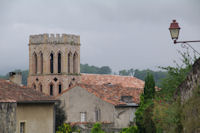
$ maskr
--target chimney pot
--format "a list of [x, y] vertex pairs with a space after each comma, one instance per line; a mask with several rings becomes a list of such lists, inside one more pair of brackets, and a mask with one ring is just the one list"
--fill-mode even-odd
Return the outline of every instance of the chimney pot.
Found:
[[9, 75], [9, 79], [10, 81], [19, 85], [22, 85], [22, 73], [20, 72], [10, 72]]

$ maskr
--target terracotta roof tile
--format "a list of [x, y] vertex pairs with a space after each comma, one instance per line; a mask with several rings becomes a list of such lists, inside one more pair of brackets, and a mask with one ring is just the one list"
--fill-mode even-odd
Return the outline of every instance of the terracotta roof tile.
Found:
[[144, 81], [141, 80], [132, 76], [127, 76], [113, 75], [109, 75], [93, 74], [83, 74], [82, 72], [81, 77], [81, 83], [86, 84], [96, 85], [109, 84], [109, 83], [112, 84], [121, 84], [121, 86], [125, 87], [138, 88], [143, 89], [144, 87]]
[[28, 88], [24, 86], [20, 86], [7, 80], [4, 80], [0, 79], [0, 102], [46, 102], [55, 101], [55, 98], [46, 95], [33, 89]]
[[131, 76], [127, 76], [111, 75], [91, 74], [81, 74], [81, 82], [63, 91], [58, 97], [65, 93], [76, 86], [79, 86], [85, 89], [90, 93], [91, 93], [105, 101], [114, 105], [124, 105], [128, 104], [122, 101], [121, 100], [121, 96], [132, 96], [132, 102], [138, 104], [139, 104], [140, 100], [140, 95], [143, 91], [144, 85], [144, 81], [141, 80]]
[[132, 102], [138, 104], [139, 104], [140, 100], [140, 95], [143, 91], [143, 89], [139, 89], [135, 88], [124, 87], [118, 84], [114, 85], [110, 85], [106, 84], [102, 85], [93, 85], [83, 84], [79, 84], [77, 85], [85, 89], [90, 93], [91, 93], [105, 101], [114, 105], [127, 105], [127, 103], [122, 101], [121, 102], [121, 97], [124, 96], [132, 96]]

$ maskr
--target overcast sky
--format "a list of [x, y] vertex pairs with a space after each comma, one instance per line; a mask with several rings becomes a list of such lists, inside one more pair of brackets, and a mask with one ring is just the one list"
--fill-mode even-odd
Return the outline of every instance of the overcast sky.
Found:
[[[179, 44], [174, 45], [170, 37], [168, 28], [173, 18], [178, 21], [181, 28], [179, 40], [200, 40], [200, 0], [97, 0], [15, 0], [0, 0], [0, 74], [4, 74], [14, 69], [28, 69], [28, 45], [29, 35], [33, 34], [50, 33], [69, 33], [81, 35], [81, 63], [87, 63], [91, 65], [102, 66], [108, 65], [115, 71], [126, 68], [143, 69], [149, 68], [155, 70], [159, 66], [165, 66], [172, 65], [174, 60], [178, 60], [180, 57], [176, 50], [183, 50]], [[193, 45], [200, 53], [200, 43], [194, 43]]]

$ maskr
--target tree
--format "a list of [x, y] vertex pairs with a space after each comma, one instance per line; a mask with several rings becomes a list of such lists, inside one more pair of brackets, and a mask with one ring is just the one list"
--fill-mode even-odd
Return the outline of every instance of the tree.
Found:
[[110, 67], [106, 66], [102, 66], [98, 71], [98, 74], [111, 74], [111, 72], [112, 72]]
[[110, 67], [108, 66], [96, 67], [98, 66], [91, 66], [87, 64], [81, 64], [80, 67], [81, 73], [86, 73], [101, 74], [111, 74], [112, 71]]
[[135, 71], [134, 70], [132, 67], [131, 69], [127, 70], [124, 69], [119, 71], [119, 75], [126, 76], [134, 76]]
[[61, 105], [61, 101], [59, 100], [55, 105], [56, 120], [56, 122], [55, 127], [57, 131], [58, 129], [59, 125], [60, 126], [65, 122], [66, 118], [65, 112], [62, 106]]
[[140, 97], [140, 105], [138, 109], [137, 109], [135, 114], [136, 118], [135, 117], [137, 128], [138, 126], [138, 132], [141, 133], [155, 133], [156, 130], [155, 125], [152, 119], [153, 113], [153, 108], [154, 106], [153, 99], [155, 95], [155, 84], [154, 79], [152, 74], [148, 73], [145, 79], [145, 83], [144, 92]]
[[145, 100], [152, 99], [154, 98], [155, 94], [155, 82], [152, 74], [148, 73], [145, 79], [144, 94], [144, 98]]

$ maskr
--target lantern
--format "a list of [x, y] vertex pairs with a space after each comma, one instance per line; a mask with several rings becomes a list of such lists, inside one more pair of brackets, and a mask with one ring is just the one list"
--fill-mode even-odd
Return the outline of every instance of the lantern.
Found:
[[177, 20], [172, 20], [174, 21], [170, 24], [170, 28], [169, 28], [172, 40], [177, 40], [179, 35], [180, 28], [177, 22], [175, 21]]

